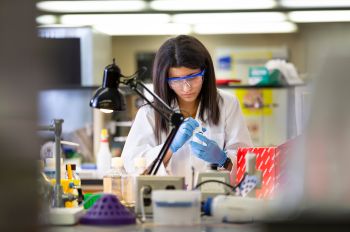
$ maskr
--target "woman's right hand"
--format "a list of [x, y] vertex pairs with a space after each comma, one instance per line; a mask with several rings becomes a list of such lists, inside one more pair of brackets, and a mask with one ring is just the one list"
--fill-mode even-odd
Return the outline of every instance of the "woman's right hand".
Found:
[[171, 151], [174, 153], [184, 145], [186, 141], [190, 139], [192, 137], [193, 133], [193, 132], [199, 125], [199, 123], [195, 120], [193, 118], [189, 117], [182, 123], [171, 145], [170, 146]]

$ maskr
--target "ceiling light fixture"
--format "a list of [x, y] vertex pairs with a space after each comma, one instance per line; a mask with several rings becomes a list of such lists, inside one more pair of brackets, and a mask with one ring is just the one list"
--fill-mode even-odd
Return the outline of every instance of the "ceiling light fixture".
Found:
[[132, 0], [110, 1], [106, 1], [103, 0], [99, 1], [42, 1], [37, 3], [36, 5], [38, 9], [44, 11], [61, 13], [78, 12], [109, 12], [140, 11], [146, 9], [146, 2], [139, 0]]
[[201, 23], [226, 23], [249, 22], [279, 22], [284, 21], [288, 18], [284, 13], [276, 12], [255, 12], [253, 13], [204, 13], [182, 14], [176, 14], [172, 17], [172, 21], [176, 23], [188, 23], [192, 24]]
[[150, 7], [155, 10], [175, 11], [202, 10], [232, 10], [253, 9], [270, 9], [276, 7], [276, 2], [273, 0], [214, 0], [159, 0], [155, 0], [150, 2]]
[[170, 15], [166, 14], [68, 14], [60, 16], [60, 23], [67, 25], [118, 25], [122, 24], [129, 25], [131, 24], [136, 25], [140, 24], [146, 26], [151, 23], [157, 22], [158, 23], [168, 23], [171, 19]]
[[346, 22], [350, 21], [350, 10], [343, 10], [345, 11], [339, 10], [336, 10], [332, 11], [293, 11], [289, 13], [288, 14], [289, 19], [294, 22], [301, 23], [323, 22]]
[[146, 24], [140, 25], [142, 24], [136, 25], [131, 25], [126, 23], [124, 24], [112, 25], [100, 24], [94, 26], [94, 29], [112, 36], [117, 35], [122, 35], [126, 36], [135, 35], [170, 35], [187, 34], [191, 33], [191, 26], [187, 24], [176, 24], [172, 23], [162, 24], [157, 24], [153, 23], [145, 25]]
[[350, 0], [282, 0], [280, 4], [284, 7], [297, 8], [323, 8], [346, 7], [350, 7]]
[[42, 25], [51, 24], [56, 24], [57, 22], [57, 17], [53, 15], [41, 15], [37, 17], [36, 20], [37, 23]]
[[247, 23], [225, 24], [198, 24], [194, 26], [194, 32], [200, 34], [249, 34], [262, 33], [260, 34], [269, 33], [289, 33], [297, 31], [297, 25], [293, 23], [289, 22], [279, 22], [275, 23]]

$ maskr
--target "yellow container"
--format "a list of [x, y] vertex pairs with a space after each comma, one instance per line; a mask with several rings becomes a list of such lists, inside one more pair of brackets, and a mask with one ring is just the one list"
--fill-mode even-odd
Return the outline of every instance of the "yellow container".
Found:
[[[80, 180], [66, 179], [61, 179], [61, 183], [64, 195], [65, 194], [72, 194], [78, 197], [78, 192], [76, 188], [76, 187], [80, 187], [81, 183], [81, 181]], [[72, 200], [74, 201], [66, 201], [65, 203], [65, 207], [67, 208], [78, 207], [78, 201], [76, 200]], [[55, 179], [51, 179], [51, 184], [53, 187], [56, 183], [56, 181]], [[71, 187], [72, 183], [75, 187], [73, 188]]]

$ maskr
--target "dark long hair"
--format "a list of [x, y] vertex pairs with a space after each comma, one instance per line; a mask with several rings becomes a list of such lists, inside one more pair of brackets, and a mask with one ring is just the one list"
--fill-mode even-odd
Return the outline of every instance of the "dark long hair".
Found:
[[[202, 121], [211, 124], [218, 125], [220, 116], [219, 105], [220, 98], [217, 92], [213, 62], [208, 51], [200, 41], [194, 37], [185, 35], [181, 35], [169, 39], [161, 46], [156, 54], [153, 66], [153, 84], [155, 93], [169, 105], [176, 99], [176, 94], [169, 86], [167, 80], [168, 72], [171, 67], [184, 67], [192, 69], [205, 69], [205, 73], [201, 90], [199, 95], [200, 101], [200, 107], [199, 116]], [[161, 143], [161, 136], [162, 132], [168, 133], [169, 129], [166, 120], [163, 118], [156, 112], [155, 117], [155, 135], [158, 143]], [[207, 117], [205, 118], [205, 113]]]

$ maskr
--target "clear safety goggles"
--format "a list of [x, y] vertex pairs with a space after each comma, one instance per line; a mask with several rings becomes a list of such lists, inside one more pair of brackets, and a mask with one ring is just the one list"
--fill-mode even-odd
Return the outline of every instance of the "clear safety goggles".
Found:
[[205, 73], [205, 69], [203, 69], [203, 70], [197, 73], [185, 76], [179, 77], [173, 77], [167, 78], [168, 83], [171, 87], [176, 88], [184, 87], [186, 84], [188, 87], [192, 87], [202, 83], [203, 78]]

